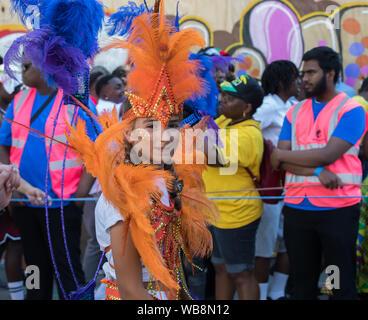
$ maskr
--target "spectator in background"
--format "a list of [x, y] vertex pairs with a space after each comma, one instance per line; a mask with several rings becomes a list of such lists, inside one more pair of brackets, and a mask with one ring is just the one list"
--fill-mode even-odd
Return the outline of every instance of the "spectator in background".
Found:
[[22, 85], [20, 82], [14, 79], [9, 77], [4, 71], [4, 66], [2, 61], [3, 61], [2, 57], [0, 55], [0, 107], [4, 110], [6, 110], [8, 106], [14, 98], [15, 95], [19, 92]]
[[[249, 189], [254, 189], [254, 184], [250, 174], [245, 169], [249, 169], [259, 180], [260, 174], [260, 166], [263, 154], [263, 141], [261, 129], [259, 123], [253, 119], [253, 115], [262, 103], [263, 99], [263, 91], [256, 79], [246, 76], [242, 77], [231, 82], [224, 82], [221, 86], [223, 94], [221, 115], [216, 121], [219, 127], [227, 131], [225, 150], [230, 150], [230, 146], [234, 147], [230, 130], [237, 129], [238, 137], [237, 143], [238, 149], [237, 158], [229, 159], [237, 163], [237, 172], [231, 175], [221, 175], [220, 168], [209, 166], [207, 171], [203, 172], [203, 177], [207, 192], [217, 192], [216, 197], [259, 197], [259, 192], [230, 193], [226, 191]], [[240, 300], [259, 300], [259, 287], [254, 275], [255, 243], [256, 233], [262, 212], [262, 200], [241, 199], [243, 200], [215, 200], [220, 212], [220, 216], [211, 230], [214, 247], [211, 259], [215, 269], [216, 295], [217, 300], [232, 300], [236, 291]]]
[[303, 57], [303, 81], [308, 99], [293, 106], [288, 112], [285, 118], [278, 145], [271, 158], [275, 170], [281, 166], [286, 172], [286, 196], [283, 211], [285, 222], [285, 240], [290, 262], [290, 268], [294, 283], [293, 298], [301, 300], [318, 298], [318, 282], [321, 270], [321, 260], [323, 255], [327, 266], [338, 266], [340, 275], [339, 288], [334, 287], [332, 291], [332, 299], [356, 299], [356, 243], [360, 210], [360, 187], [362, 176], [361, 163], [358, 157], [360, 142], [366, 132], [368, 119], [363, 107], [343, 93], [337, 93], [336, 86], [341, 68], [341, 62], [338, 54], [329, 47], [318, 47], [307, 52]]
[[23, 251], [19, 232], [16, 228], [10, 214], [8, 207], [12, 193], [20, 186], [20, 178], [18, 170], [14, 166], [0, 164], [0, 261], [5, 251], [5, 267], [8, 285], [9, 293], [12, 300], [24, 300], [24, 290], [23, 283], [24, 273], [22, 263]]
[[367, 113], [368, 113], [368, 78], [367, 78], [363, 80], [361, 87], [358, 92], [358, 95], [353, 98], [356, 101], [361, 104]]
[[97, 105], [98, 97], [96, 93], [95, 88], [97, 81], [103, 76], [108, 74], [109, 72], [104, 67], [100, 66], [94, 66], [90, 72], [89, 88], [90, 90], [90, 98], [95, 105]]
[[125, 88], [121, 79], [114, 75], [109, 74], [100, 78], [96, 84], [96, 93], [99, 100], [96, 107], [99, 114], [104, 110], [108, 111], [112, 111], [115, 106], [119, 114], [123, 102], [125, 98], [124, 90]]
[[126, 79], [128, 75], [129, 71], [129, 66], [127, 65], [123, 66], [120, 66], [115, 69], [111, 74], [119, 78], [119, 79], [123, 82], [124, 88], [126, 84]]
[[[86, 201], [83, 206], [83, 222], [86, 230], [88, 234], [87, 244], [84, 252], [82, 264], [85, 277], [87, 283], [93, 279], [98, 267], [98, 264], [101, 257], [101, 253], [99, 245], [96, 238], [95, 221], [95, 213], [96, 201]], [[98, 103], [98, 96], [96, 92], [96, 85], [98, 80], [109, 73], [107, 69], [101, 66], [94, 66], [90, 72], [90, 97], [96, 106]], [[92, 198], [98, 198], [100, 194], [97, 180], [89, 191], [88, 196]]]
[[[0, 165], [0, 236], [0, 259], [5, 251], [5, 266], [9, 292], [12, 300], [24, 300], [24, 295], [23, 280], [24, 276], [23, 267], [23, 251], [20, 234], [14, 223], [11, 214], [11, 209], [8, 205], [11, 197], [12, 191], [6, 188], [4, 184], [8, 179], [10, 177], [15, 175], [19, 177], [19, 171], [12, 166]], [[5, 112], [17, 93], [20, 91], [22, 84], [11, 78], [3, 72], [4, 67], [2, 58], [0, 57], [0, 107], [4, 113]], [[2, 124], [4, 115], [1, 112], [0, 117], [0, 125]], [[18, 180], [16, 188], [20, 187]]]
[[[357, 246], [357, 290], [360, 298], [366, 300], [368, 297], [368, 268], [367, 270], [368, 262], [368, 199], [363, 197], [362, 202], [359, 223]], [[364, 196], [368, 196], [368, 187], [367, 189], [368, 180], [367, 176], [368, 170], [368, 136], [366, 133], [362, 148], [361, 158], [363, 162], [363, 177], [365, 177], [361, 189]], [[363, 82], [361, 87], [358, 92], [358, 95], [354, 97], [355, 101], [362, 105], [366, 112], [368, 112], [368, 77]]]
[[[26, 264], [38, 266], [40, 271], [40, 290], [27, 290], [27, 299], [44, 300], [52, 300], [53, 280], [54, 270], [50, 255], [44, 205], [46, 185], [46, 170], [48, 154], [50, 147], [49, 141], [28, 134], [29, 130], [8, 121], [4, 121], [0, 130], [0, 157], [2, 162], [7, 164], [11, 162], [18, 167], [22, 178], [18, 190], [21, 194], [29, 199], [31, 203], [24, 206], [16, 206], [13, 210], [13, 219], [21, 235]], [[6, 114], [7, 118], [24, 124], [49, 136], [53, 135], [53, 129], [57, 112], [63, 95], [62, 91], [49, 87], [41, 75], [40, 70], [33, 66], [30, 61], [24, 61], [22, 70], [23, 83], [31, 89], [20, 92], [8, 109]], [[65, 232], [68, 236], [66, 240], [69, 251], [74, 274], [70, 270], [66, 254], [62, 231], [60, 215], [60, 201], [50, 202], [49, 215], [49, 224], [52, 246], [61, 281], [66, 294], [77, 289], [75, 279], [79, 285], [83, 285], [85, 281], [80, 259], [80, 244], [82, 213], [80, 204], [64, 201], [64, 220]], [[66, 155], [65, 170], [62, 170], [63, 158], [57, 156], [65, 154], [65, 147], [60, 144], [53, 143], [49, 166], [50, 170], [47, 180], [48, 193], [51, 198], [60, 198], [62, 185], [60, 181], [63, 173], [64, 181], [63, 196], [67, 199], [74, 197], [78, 198], [86, 196], [93, 182], [92, 178], [76, 160], [78, 156], [69, 149]], [[65, 136], [66, 125], [64, 120], [71, 121], [70, 117], [74, 112], [74, 107], [63, 106], [60, 113], [60, 121], [56, 121], [55, 137], [62, 140]], [[92, 120], [78, 107], [78, 116], [86, 121], [88, 135], [95, 139], [97, 135], [92, 124]], [[95, 113], [94, 104], [90, 104], [90, 110]], [[62, 300], [64, 296], [59, 289], [59, 295]]]
[[[256, 240], [256, 253], [255, 274], [260, 287], [260, 300], [266, 300], [268, 296], [272, 299], [276, 300], [285, 296], [285, 289], [288, 278], [289, 269], [287, 253], [283, 237], [283, 216], [281, 212], [284, 203], [281, 201], [277, 204], [263, 204], [263, 212], [257, 233]], [[261, 106], [254, 115], [254, 119], [260, 122], [264, 139], [269, 140], [277, 147], [278, 139], [286, 113], [292, 105], [289, 99], [298, 95], [298, 88], [297, 81], [299, 77], [299, 71], [293, 62], [282, 60], [273, 62], [265, 68], [262, 78], [262, 86], [266, 95]], [[273, 274], [273, 282], [269, 288], [269, 280], [270, 262], [278, 241], [278, 252], [275, 270]]]

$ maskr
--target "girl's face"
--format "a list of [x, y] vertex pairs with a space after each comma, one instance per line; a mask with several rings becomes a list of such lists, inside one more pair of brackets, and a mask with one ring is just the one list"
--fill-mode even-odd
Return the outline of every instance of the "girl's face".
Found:
[[180, 125], [179, 116], [175, 115], [170, 119], [166, 128], [162, 128], [161, 123], [153, 118], [136, 118], [131, 135], [130, 140], [133, 146], [132, 150], [135, 155], [147, 162], [155, 164], [160, 164], [165, 163], [171, 159], [178, 145], [180, 137], [180, 131], [179, 129]]

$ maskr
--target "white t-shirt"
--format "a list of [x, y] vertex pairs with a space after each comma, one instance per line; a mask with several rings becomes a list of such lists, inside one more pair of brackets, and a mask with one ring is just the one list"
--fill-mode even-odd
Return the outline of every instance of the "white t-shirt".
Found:
[[108, 101], [101, 99], [99, 99], [97, 104], [96, 107], [98, 114], [100, 114], [104, 111], [108, 112], [112, 112], [115, 106], [117, 112], [119, 114], [122, 103], [117, 104], [113, 102]]
[[[123, 221], [123, 218], [117, 209], [109, 202], [105, 198], [102, 193], [96, 205], [95, 211], [95, 215], [96, 237], [102, 252], [111, 245], [110, 228], [120, 221]], [[116, 279], [115, 271], [110, 265], [114, 266], [113, 258], [111, 249], [106, 254], [107, 262], [103, 265], [103, 269], [105, 273], [107, 280], [112, 280]], [[167, 192], [164, 181], [162, 178], [157, 180], [157, 184], [163, 193], [161, 200], [162, 203], [167, 206], [170, 206], [168, 190]], [[151, 279], [147, 269], [143, 267], [142, 270], [142, 281], [147, 282]]]
[[295, 101], [292, 98], [285, 102], [276, 94], [269, 94], [263, 99], [263, 104], [259, 107], [254, 115], [254, 119], [260, 122], [264, 139], [269, 140], [277, 147], [279, 137], [287, 111], [291, 108]]
[[19, 73], [15, 72], [14, 73], [17, 79], [16, 80], [12, 78], [4, 72], [4, 65], [0, 65], [0, 81], [3, 85], [5, 90], [8, 94], [12, 94], [17, 86], [20, 84], [21, 84], [21, 80], [19, 80], [18, 79], [21, 79], [21, 75]]

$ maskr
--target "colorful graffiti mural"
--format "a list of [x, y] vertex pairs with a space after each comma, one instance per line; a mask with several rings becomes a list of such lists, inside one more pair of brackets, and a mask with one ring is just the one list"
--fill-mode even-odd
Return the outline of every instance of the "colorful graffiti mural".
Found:
[[[368, 76], [368, 2], [353, 2], [340, 5], [340, 4], [330, 1], [319, 4], [319, 8], [326, 11], [319, 11], [309, 12], [303, 15], [295, 7], [296, 1], [276, 0], [253, 1], [246, 7], [242, 14], [239, 26], [235, 25], [231, 37], [238, 35], [238, 41], [224, 47], [223, 39], [224, 33], [205, 34], [212, 30], [204, 20], [191, 16], [181, 22], [187, 27], [194, 27], [203, 33], [206, 39], [212, 39], [208, 44], [218, 46], [234, 55], [242, 54], [246, 56], [247, 72], [256, 77], [261, 75], [267, 63], [280, 59], [292, 60], [297, 66], [301, 66], [303, 53], [316, 46], [330, 46], [341, 54], [344, 66], [343, 70], [345, 83], [353, 87], [358, 88], [362, 79]], [[227, 39], [231, 39], [229, 32]], [[301, 10], [306, 11], [304, 6]], [[307, 5], [311, 4], [308, 0]]]
[[[358, 88], [362, 79], [368, 76], [368, 1], [356, 2], [341, 0], [234, 0], [180, 0], [180, 12], [184, 17], [180, 22], [182, 28], [192, 27], [198, 30], [205, 38], [207, 45], [212, 45], [227, 51], [235, 55], [241, 54], [245, 56], [245, 65], [248, 73], [256, 77], [260, 77], [266, 65], [271, 62], [278, 59], [287, 59], [293, 61], [297, 66], [301, 65], [303, 53], [313, 47], [326, 45], [331, 47], [341, 54], [343, 61], [344, 80], [348, 85]], [[11, 19], [6, 26], [0, 16], [0, 52], [2, 49], [2, 43], [11, 41], [12, 37], [24, 32], [24, 29]], [[104, 0], [104, 4], [108, 7], [107, 15], [129, 0]], [[173, 15], [176, 11], [176, 1], [166, 1], [168, 12]], [[0, 0], [0, 4], [7, 2], [7, 0]], [[154, 0], [147, 0], [148, 4]]]

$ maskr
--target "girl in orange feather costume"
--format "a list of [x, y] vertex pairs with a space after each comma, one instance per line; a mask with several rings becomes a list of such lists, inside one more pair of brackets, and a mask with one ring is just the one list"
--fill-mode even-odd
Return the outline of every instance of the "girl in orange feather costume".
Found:
[[[126, 113], [122, 121], [118, 122], [116, 111], [112, 115], [102, 114], [98, 119], [105, 131], [93, 143], [87, 138], [83, 122], [79, 121], [76, 129], [70, 128], [69, 143], [76, 149], [89, 172], [99, 180], [103, 194], [96, 207], [96, 234], [101, 247], [106, 251], [107, 262], [104, 267], [107, 299], [192, 299], [191, 295], [185, 283], [181, 259], [183, 252], [190, 262], [194, 255], [208, 255], [212, 249], [212, 237], [206, 227], [214, 218], [217, 212], [216, 204], [206, 198], [202, 175], [205, 165], [197, 164], [174, 164], [184, 162], [178, 160], [189, 159], [185, 152], [176, 152], [172, 162], [162, 160], [156, 164], [154, 154], [161, 160], [170, 141], [165, 141], [162, 133], [156, 134], [167, 129], [178, 129], [182, 114], [182, 103], [191, 96], [203, 94], [205, 84], [198, 74], [198, 64], [194, 61], [189, 61], [190, 48], [195, 45], [203, 46], [204, 41], [198, 33], [188, 29], [175, 33], [164, 15], [163, 2], [156, 1], [154, 13], [145, 13], [134, 20], [129, 41], [116, 40], [110, 47], [119, 47], [128, 49], [134, 66], [127, 79], [127, 96], [132, 108]], [[147, 143], [141, 152], [148, 153], [144, 163], [137, 163], [134, 159], [142, 159], [141, 155], [135, 151], [144, 138]], [[177, 142], [180, 134], [178, 130], [172, 139]], [[134, 134], [141, 137], [141, 139], [133, 139]]]

